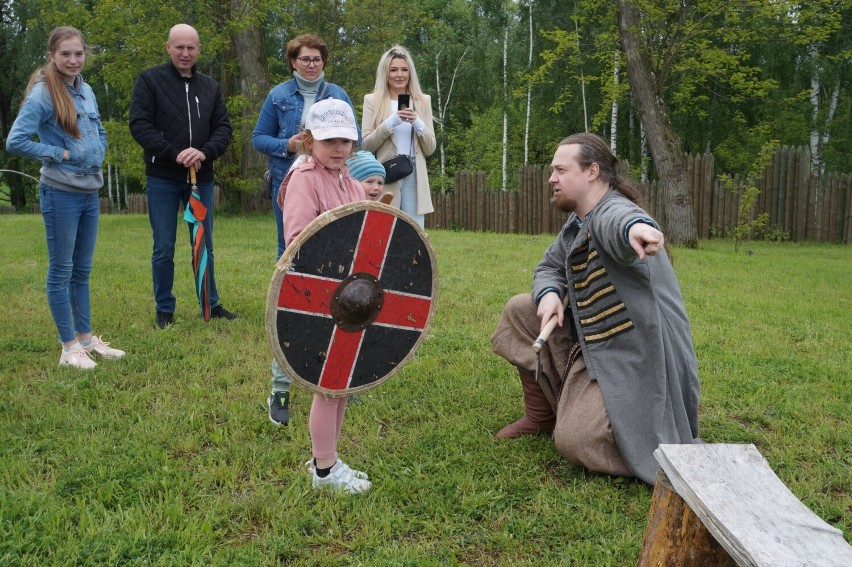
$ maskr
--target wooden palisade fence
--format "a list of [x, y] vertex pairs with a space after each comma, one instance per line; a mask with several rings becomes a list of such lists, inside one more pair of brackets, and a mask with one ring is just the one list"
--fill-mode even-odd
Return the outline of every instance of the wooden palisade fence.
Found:
[[[852, 174], [829, 174], [818, 176], [810, 172], [810, 155], [807, 147], [779, 147], [757, 184], [760, 192], [749, 214], [748, 221], [765, 212], [769, 217], [763, 234], [776, 239], [849, 243], [852, 238]], [[461, 172], [455, 175], [455, 187], [447, 193], [433, 192], [434, 213], [426, 216], [426, 227], [508, 233], [538, 234], [558, 232], [568, 215], [556, 211], [550, 203], [549, 169], [541, 166], [526, 166], [521, 169], [518, 190], [505, 192], [487, 189], [485, 173], [479, 172]], [[695, 213], [697, 231], [700, 238], [729, 237], [738, 223], [739, 205], [745, 183], [742, 178], [734, 178], [734, 190], [728, 189], [715, 174], [712, 153], [687, 155], [687, 181]], [[639, 185], [647, 211], [666, 229], [663, 196], [655, 183]], [[144, 194], [127, 194], [127, 202], [121, 208], [106, 197], [100, 198], [102, 214], [117, 212], [147, 214], [147, 200]], [[247, 212], [272, 210], [269, 199], [260, 191], [242, 193], [242, 208]], [[618, 171], [627, 172], [630, 164], [621, 161]], [[221, 195], [218, 191], [215, 199], [218, 205]], [[15, 211], [8, 207], [0, 213]], [[38, 213], [37, 203], [33, 210]]]
[[[805, 240], [849, 243], [852, 236], [852, 175], [828, 174], [821, 177], [810, 173], [810, 154], [806, 147], [792, 148], [784, 147], [778, 149], [757, 185], [760, 192], [749, 214], [749, 221], [766, 212], [769, 218], [765, 230], [775, 238], [785, 237], [797, 242]], [[484, 173], [461, 172], [456, 175], [454, 191], [446, 193], [433, 193], [434, 214], [426, 216], [426, 227], [529, 234], [556, 233], [568, 216], [555, 210], [550, 204], [549, 169], [538, 166], [526, 166], [521, 170], [518, 191], [494, 191], [486, 189]], [[693, 201], [698, 235], [702, 238], [729, 236], [738, 222], [739, 203], [745, 181], [741, 178], [734, 178], [734, 190], [728, 189], [714, 173], [712, 154], [687, 155], [687, 183]], [[648, 212], [665, 227], [663, 196], [655, 183], [639, 184]], [[625, 172], [629, 165], [623, 162], [618, 168]]]

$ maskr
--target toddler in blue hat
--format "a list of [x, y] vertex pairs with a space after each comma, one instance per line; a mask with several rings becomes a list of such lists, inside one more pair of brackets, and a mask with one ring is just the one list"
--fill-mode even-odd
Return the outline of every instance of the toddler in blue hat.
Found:
[[383, 189], [385, 181], [385, 167], [368, 151], [362, 150], [355, 153], [348, 159], [346, 163], [348, 167], [350, 176], [356, 179], [362, 186], [369, 200], [377, 200]]

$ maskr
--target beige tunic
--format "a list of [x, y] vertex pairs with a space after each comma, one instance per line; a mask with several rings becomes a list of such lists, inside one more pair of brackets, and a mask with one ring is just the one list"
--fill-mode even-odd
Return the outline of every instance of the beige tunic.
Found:
[[[582, 355], [571, 338], [567, 326], [555, 329], [541, 353], [544, 383], [542, 389], [556, 413], [554, 440], [557, 451], [570, 462], [595, 472], [628, 477], [633, 475], [623, 459], [614, 438], [609, 417], [597, 382], [590, 377]], [[538, 335], [540, 326], [535, 304], [529, 294], [522, 294], [509, 299], [492, 338], [494, 351], [521, 369], [535, 371], [536, 358], [531, 346]]]

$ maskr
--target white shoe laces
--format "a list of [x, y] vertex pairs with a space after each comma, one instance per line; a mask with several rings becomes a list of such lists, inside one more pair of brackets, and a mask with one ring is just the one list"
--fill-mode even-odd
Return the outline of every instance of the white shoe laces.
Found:
[[67, 353], [63, 352], [63, 355], [60, 359], [61, 363], [63, 360], [66, 365], [81, 367], [85, 366], [85, 361], [88, 361], [95, 365], [95, 363], [90, 354], [80, 343], [77, 343], [71, 347]]

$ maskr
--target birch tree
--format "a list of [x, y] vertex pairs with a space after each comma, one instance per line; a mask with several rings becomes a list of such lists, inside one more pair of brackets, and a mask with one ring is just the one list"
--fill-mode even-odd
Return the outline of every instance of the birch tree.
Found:
[[440, 72], [440, 56], [442, 52], [440, 50], [435, 56], [436, 91], [437, 97], [437, 122], [442, 135], [439, 138], [439, 143], [440, 171], [442, 178], [446, 176], [445, 131], [447, 120], [448, 110], [459, 69], [468, 51], [466, 47], [461, 56], [457, 61], [453, 71], [448, 90], [445, 100], [443, 97]]
[[796, 4], [790, 8], [786, 14], [792, 23], [790, 38], [796, 44], [807, 42], [807, 64], [810, 70], [809, 100], [811, 108], [811, 116], [809, 142], [813, 170], [821, 174], [825, 166], [825, 149], [830, 141], [833, 120], [839, 103], [842, 80], [848, 70], [848, 63], [852, 55], [847, 29], [844, 34], [844, 15], [848, 17], [852, 14], [848, 4], [834, 0], [815, 0], [811, 2]]
[[507, 191], [508, 176], [507, 171], [508, 141], [508, 123], [509, 101], [508, 51], [510, 18], [509, 17], [509, 4], [506, 0], [504, 7], [503, 48], [502, 54], [503, 72], [502, 76], [503, 82], [502, 90], [503, 112], [502, 153], [502, 162], [501, 173], [502, 183], [501, 188], [503, 192]]
[[[532, 79], [527, 79], [526, 106], [524, 140], [524, 165], [528, 165], [529, 153], [529, 143], [530, 121], [531, 107]], [[533, 0], [528, 0], [528, 18], [529, 30], [528, 35], [529, 43], [527, 69], [527, 73], [531, 73], [533, 61], [534, 34], [533, 29]]]

